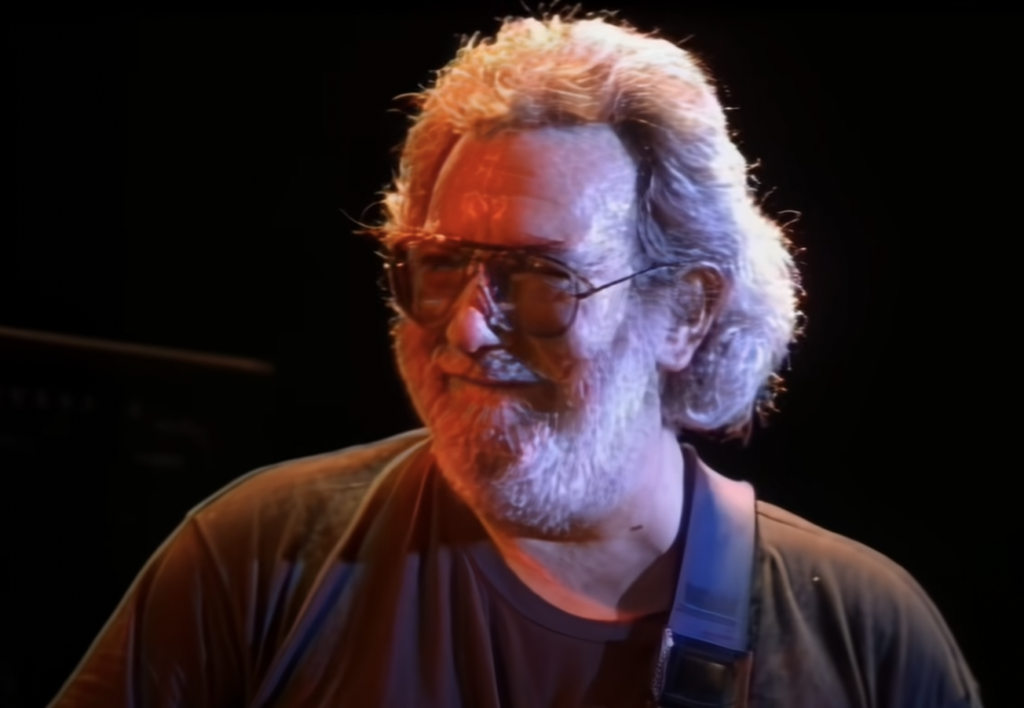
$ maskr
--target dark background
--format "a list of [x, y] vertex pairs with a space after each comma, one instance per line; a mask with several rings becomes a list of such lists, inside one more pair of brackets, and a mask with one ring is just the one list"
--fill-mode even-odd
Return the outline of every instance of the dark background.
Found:
[[[421, 86], [453, 55], [462, 34], [496, 29], [495, 17], [523, 12], [517, 2], [489, 2], [474, 10], [439, 7], [413, 14], [219, 13], [26, 17], [7, 28], [16, 59], [9, 112], [14, 113], [14, 205], [0, 241], [0, 326], [246, 357], [271, 364], [274, 374], [257, 375], [176, 362], [173, 356], [84, 356], [74, 347], [16, 346], [0, 337], [0, 466], [5, 559], [0, 706], [43, 706], [74, 667], [142, 564], [190, 507], [246, 470], [271, 462], [373, 440], [417, 425], [393, 368], [373, 246], [350, 232], [388, 180], [405, 123], [392, 98]], [[1014, 257], [1020, 78], [1019, 19], [1015, 16], [718, 14], [679, 11], [623, 2], [621, 16], [645, 30], [659, 29], [700, 55], [717, 77], [742, 149], [755, 162], [766, 207], [785, 221], [801, 214], [793, 228], [808, 294], [806, 336], [795, 349], [781, 413], [745, 447], [700, 445], [713, 465], [756, 482], [761, 497], [880, 550], [907, 568], [933, 597], [957, 637], [990, 706], [1009, 705], [1018, 625], [1011, 598], [1009, 527], [1013, 485], [1003, 429], [1018, 385], [1001, 376], [1014, 320], [995, 314], [1008, 307]]]

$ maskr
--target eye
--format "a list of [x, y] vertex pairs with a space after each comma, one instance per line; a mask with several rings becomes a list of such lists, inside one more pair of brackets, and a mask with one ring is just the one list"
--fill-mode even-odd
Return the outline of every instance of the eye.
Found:
[[516, 274], [510, 278], [510, 289], [514, 298], [526, 302], [550, 302], [560, 300], [573, 292], [573, 284], [571, 279], [563, 273], [553, 272], [532, 272]]
[[462, 270], [466, 267], [467, 259], [461, 252], [445, 249], [434, 248], [415, 249], [410, 254], [410, 259], [414, 266], [427, 269], [436, 272]]
[[530, 268], [530, 273], [534, 275], [554, 280], [562, 279], [569, 282], [570, 277], [562, 270], [550, 264], [540, 263]]
[[448, 256], [433, 255], [420, 261], [419, 265], [435, 271], [448, 271], [461, 270], [463, 267], [461, 260]]
[[574, 284], [572, 275], [559, 265], [542, 259], [530, 259], [522, 270], [521, 275], [543, 282], [547, 288], [560, 290], [566, 292], [572, 292]]

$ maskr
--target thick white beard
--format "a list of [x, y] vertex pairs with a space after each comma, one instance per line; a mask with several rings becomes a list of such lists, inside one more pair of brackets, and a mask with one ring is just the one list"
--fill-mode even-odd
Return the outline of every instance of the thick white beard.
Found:
[[500, 391], [482, 391], [473, 405], [451, 406], [445, 394], [438, 395], [425, 413], [434, 435], [434, 451], [441, 471], [458, 494], [492, 523], [547, 538], [556, 538], [586, 530], [614, 511], [632, 491], [629, 464], [637, 458], [651, 431], [661, 423], [655, 366], [646, 348], [620, 341], [622, 345], [601, 353], [591, 363], [588, 371], [577, 372], [580, 382], [568, 395], [570, 408], [558, 414], [540, 413]]

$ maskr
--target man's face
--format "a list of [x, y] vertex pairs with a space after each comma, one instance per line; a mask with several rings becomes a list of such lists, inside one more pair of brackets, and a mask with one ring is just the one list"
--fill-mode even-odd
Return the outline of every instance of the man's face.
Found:
[[[642, 441], [636, 431], [660, 428], [656, 366], [638, 318], [643, 316], [629, 298], [629, 284], [616, 285], [580, 302], [574, 324], [563, 336], [540, 338], [492, 327], [495, 304], [480, 273], [471, 279], [441, 325], [427, 328], [403, 318], [394, 329], [399, 366], [418, 412], [434, 434], [434, 450], [443, 473], [459, 494], [495, 523], [506, 523], [544, 535], [563, 534], [614, 508], [630, 485], [621, 468]], [[538, 249], [598, 285], [630, 274], [635, 224], [636, 165], [608, 125], [506, 132], [487, 139], [466, 136], [457, 144], [439, 175], [424, 230], [455, 241], [510, 249]]]

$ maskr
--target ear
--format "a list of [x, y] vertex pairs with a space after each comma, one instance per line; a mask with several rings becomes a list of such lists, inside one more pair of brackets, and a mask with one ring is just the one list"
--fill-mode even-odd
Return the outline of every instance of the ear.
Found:
[[659, 367], [664, 371], [675, 372], [685, 369], [690, 363], [695, 353], [706, 336], [719, 313], [725, 298], [726, 281], [719, 271], [709, 266], [700, 266], [682, 273], [667, 308], [667, 325], [658, 356]]

